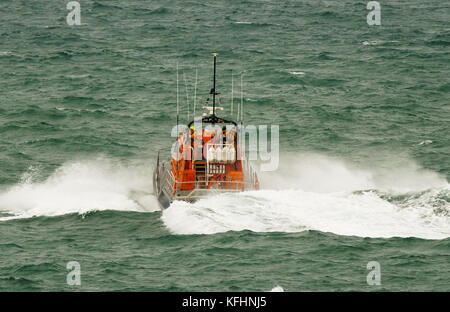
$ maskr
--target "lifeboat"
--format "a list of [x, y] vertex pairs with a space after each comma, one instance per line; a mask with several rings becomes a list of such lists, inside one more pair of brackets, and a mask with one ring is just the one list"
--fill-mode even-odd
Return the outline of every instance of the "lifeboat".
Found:
[[182, 130], [178, 132], [178, 137], [171, 150], [170, 156], [163, 160], [161, 156], [163, 150], [158, 151], [158, 155], [153, 177], [153, 185], [154, 193], [162, 209], [168, 208], [173, 201], [178, 200], [192, 202], [211, 195], [226, 192], [239, 192], [259, 189], [259, 182], [255, 171], [247, 159], [242, 147], [241, 134], [242, 125], [235, 121], [222, 118], [216, 115], [216, 111], [223, 111], [223, 107], [216, 107], [216, 98], [219, 94], [216, 90], [216, 60], [217, 54], [214, 54], [214, 66], [213, 87], [210, 92], [212, 96], [212, 106], [204, 106], [205, 113], [200, 117], [195, 118], [185, 125], [181, 126]]

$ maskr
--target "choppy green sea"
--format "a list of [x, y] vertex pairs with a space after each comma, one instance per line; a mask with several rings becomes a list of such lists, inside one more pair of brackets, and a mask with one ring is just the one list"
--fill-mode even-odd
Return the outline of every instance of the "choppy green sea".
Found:
[[[367, 1], [260, 0], [198, 1], [81, 0], [81, 25], [69, 26], [66, 21], [68, 1], [25, 1], [1, 0], [0, 11], [0, 291], [269, 291], [278, 286], [287, 291], [450, 291], [450, 110], [449, 101], [450, 27], [450, 5], [443, 1], [381, 1], [381, 26], [367, 25]], [[181, 121], [187, 121], [186, 95], [192, 109], [196, 69], [198, 73], [198, 106], [203, 105], [211, 87], [212, 52], [218, 52], [218, 85], [225, 117], [230, 117], [232, 75], [234, 79], [234, 103], [240, 103], [240, 74], [243, 78], [245, 122], [252, 125], [280, 125], [280, 164], [277, 171], [260, 173], [261, 191], [216, 196], [191, 204], [176, 201], [168, 210], [160, 211], [152, 193], [152, 173], [158, 150], [172, 144], [170, 132], [176, 121], [176, 67], [179, 63]], [[367, 264], [372, 261], [380, 263], [381, 285], [367, 285]], [[67, 285], [67, 262], [80, 263], [81, 285]]]

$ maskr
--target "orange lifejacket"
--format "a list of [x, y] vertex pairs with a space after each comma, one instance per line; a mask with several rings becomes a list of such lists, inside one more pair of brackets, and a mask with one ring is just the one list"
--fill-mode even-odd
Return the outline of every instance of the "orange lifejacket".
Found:
[[212, 179], [211, 177], [208, 187], [208, 189], [212, 189], [214, 181], [215, 183], [216, 181], [217, 180], [213, 177]]

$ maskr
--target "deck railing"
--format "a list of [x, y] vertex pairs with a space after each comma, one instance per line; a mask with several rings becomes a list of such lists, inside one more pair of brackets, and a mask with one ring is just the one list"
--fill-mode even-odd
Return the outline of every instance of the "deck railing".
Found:
[[[210, 172], [211, 165], [221, 165], [220, 162], [212, 162], [206, 161], [205, 172], [202, 179], [198, 179], [197, 173], [194, 181], [177, 181], [174, 176], [170, 167], [170, 162], [161, 162], [162, 169], [160, 172], [159, 182], [163, 191], [167, 194], [179, 198], [183, 198], [187, 196], [195, 197], [195, 194], [185, 195], [195, 191], [196, 190], [200, 190], [203, 192], [214, 192], [219, 190], [226, 191], [236, 191], [255, 190], [256, 188], [257, 177], [255, 171], [248, 160], [244, 159], [242, 161], [242, 166], [244, 173], [244, 181], [211, 181], [211, 177], [215, 174]], [[194, 183], [194, 188], [191, 190], [186, 188], [182, 188], [182, 185], [191, 184]], [[218, 146], [223, 147], [225, 144], [210, 144], [210, 146]], [[184, 194], [180, 194], [181, 190]]]

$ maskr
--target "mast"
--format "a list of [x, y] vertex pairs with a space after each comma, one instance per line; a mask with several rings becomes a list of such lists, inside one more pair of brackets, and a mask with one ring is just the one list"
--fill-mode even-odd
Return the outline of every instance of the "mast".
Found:
[[231, 84], [232, 84], [231, 89], [231, 117], [233, 114], [233, 73], [231, 70], [231, 77], [232, 75]]
[[178, 137], [178, 133], [179, 115], [179, 76], [178, 71], [179, 73], [179, 69], [178, 60], [177, 62], [177, 71], [176, 75], [177, 79], [177, 93], [176, 97], [177, 109], [176, 123], [177, 129], [177, 135]]
[[195, 81], [194, 96], [194, 100], [193, 115], [195, 119], [196, 108], [196, 104], [197, 90], [197, 84], [198, 74], [198, 70], [196, 67], [196, 76]]
[[[243, 128], [243, 107], [244, 103], [243, 98], [244, 100], [243, 91], [243, 75], [241, 72], [241, 100], [240, 107], [239, 111], [240, 111], [239, 115], [240, 119], [239, 121], [239, 117], [237, 121], [238, 123], [240, 120], [241, 132], [241, 137], [240, 144], [241, 152], [242, 154], [242, 150], [246, 147], [242, 145], [245, 144], [242, 139], [243, 136], [245, 140], [245, 132]], [[243, 157], [243, 161], [245, 161], [245, 151], [242, 156]], [[243, 165], [245, 164], [243, 163], [242, 163]]]
[[213, 95], [213, 116], [215, 116], [215, 105], [216, 87], [216, 61], [217, 53], [213, 53], [214, 59], [214, 66], [213, 83], [213, 87], [212, 91]]
[[243, 107], [244, 103], [243, 98], [243, 76], [241, 73], [241, 105], [240, 110], [241, 110], [240, 114], [241, 124], [243, 123], [243, 112], [244, 114]]
[[187, 111], [187, 117], [189, 121], [190, 118], [190, 110], [189, 101], [188, 90], [186, 77], [184, 71], [183, 74], [185, 84], [186, 94]]
[[[177, 138], [179, 135], [179, 126], [178, 128], [179, 120], [179, 94], [178, 96], [179, 90], [179, 69], [178, 60], [177, 63], [177, 74], [176, 72], [177, 80], [177, 96], [176, 94], [177, 100], [177, 111], [176, 122]], [[179, 168], [178, 167], [178, 158], [177, 161], [177, 173]], [[178, 138], [177, 141], [177, 149], [179, 149], [178, 142]]]

